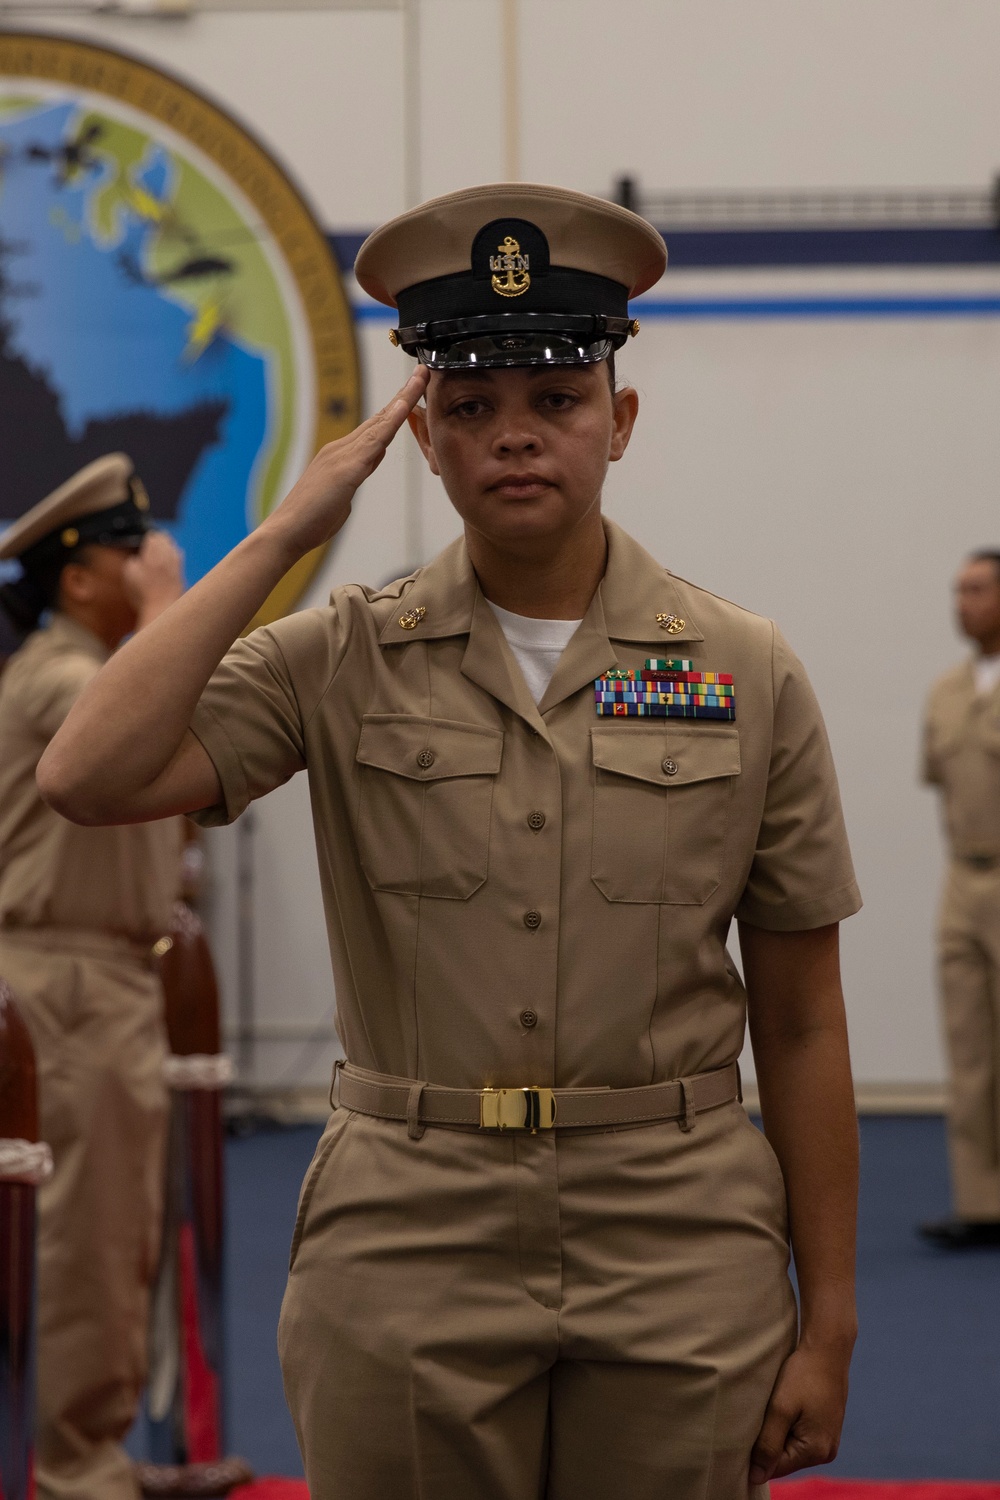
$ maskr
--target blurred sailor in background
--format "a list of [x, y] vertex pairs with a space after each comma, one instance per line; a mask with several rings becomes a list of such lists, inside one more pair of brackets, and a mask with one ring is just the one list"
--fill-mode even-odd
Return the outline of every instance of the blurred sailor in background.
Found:
[[951, 1250], [1000, 1244], [1000, 552], [981, 551], [967, 559], [954, 585], [958, 623], [975, 648], [973, 658], [952, 669], [933, 685], [925, 714], [924, 779], [941, 791], [949, 859], [938, 930], [939, 983], [950, 1070], [948, 1124], [953, 1216], [919, 1226], [923, 1237]]
[[[857, 1149], [836, 926], [859, 906], [827, 739], [805, 672], [772, 624], [673, 576], [600, 511], [606, 469], [625, 454], [639, 405], [635, 390], [617, 387], [612, 355], [636, 329], [627, 302], [661, 277], [665, 246], [647, 222], [612, 204], [555, 187], [495, 184], [435, 199], [375, 232], [357, 258], [359, 284], [400, 313], [393, 340], [421, 362], [394, 400], [348, 437], [325, 447], [280, 507], [159, 621], [127, 643], [90, 686], [38, 769], [43, 792], [72, 817], [112, 821], [202, 809], [201, 822], [224, 823], [298, 771], [308, 768], [346, 1065], [339, 1070], [337, 1104], [302, 1193], [278, 1344], [313, 1500], [379, 1500], [418, 1494], [448, 1500], [607, 1500], [741, 1500], [774, 1475], [829, 1459], [837, 1448], [854, 1334], [853, 1249]], [[287, 568], [342, 527], [356, 492], [406, 419], [464, 523], [464, 535], [420, 571], [385, 588], [338, 587], [328, 607], [299, 612], [232, 644]], [[748, 998], [768, 1142], [741, 1108], [738, 1077]], [[747, 989], [725, 948], [734, 915], [739, 920]], [[664, 501], [664, 532], [684, 526], [682, 498]], [[790, 1225], [802, 1302], [800, 1325], [788, 1274]]]
[[163, 1187], [166, 1099], [162, 1070], [165, 1051], [159, 982], [153, 968], [152, 946], [168, 927], [180, 880], [181, 820], [126, 827], [79, 827], [54, 812], [39, 796], [34, 775], [38, 760], [76, 699], [125, 636], [146, 626], [182, 593], [179, 552], [167, 535], [150, 530], [148, 498], [127, 457], [115, 453], [88, 465], [0, 536], [0, 559], [20, 562], [20, 576], [0, 589], [0, 603], [25, 639], [0, 676], [0, 974], [11, 984], [32, 1034], [38, 1064], [41, 1134], [54, 1151], [55, 1173], [39, 1192], [37, 1483], [39, 1500], [136, 1500], [139, 1491], [121, 1441], [133, 1421], [145, 1377], [148, 1291], [156, 1265]]

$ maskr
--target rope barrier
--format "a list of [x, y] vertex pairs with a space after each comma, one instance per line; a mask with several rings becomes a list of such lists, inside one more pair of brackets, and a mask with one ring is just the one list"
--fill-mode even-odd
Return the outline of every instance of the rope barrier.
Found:
[[16, 1139], [0, 1139], [0, 1181], [13, 1181], [37, 1186], [46, 1181], [52, 1174], [54, 1168], [52, 1152], [47, 1143]]
[[233, 1081], [235, 1070], [233, 1059], [225, 1054], [201, 1054], [183, 1055], [171, 1054], [164, 1061], [164, 1080], [170, 1088], [178, 1090], [220, 1090]]

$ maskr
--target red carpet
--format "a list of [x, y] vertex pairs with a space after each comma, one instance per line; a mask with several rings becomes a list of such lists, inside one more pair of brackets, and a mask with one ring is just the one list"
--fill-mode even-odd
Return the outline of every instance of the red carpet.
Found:
[[304, 1480], [295, 1480], [282, 1478], [266, 1477], [246, 1486], [242, 1486], [230, 1492], [230, 1500], [309, 1500], [307, 1488]]
[[[888, 1482], [816, 1478], [783, 1480], [774, 1486], [774, 1500], [831, 1500], [1000, 1500], [1000, 1483], [932, 1481]], [[276, 1478], [265, 1478], [232, 1492], [231, 1500], [309, 1500], [305, 1481]]]
[[1000, 1483], [945, 1481], [909, 1481], [901, 1482], [852, 1480], [816, 1477], [780, 1481], [773, 1486], [774, 1500], [1000, 1500]]

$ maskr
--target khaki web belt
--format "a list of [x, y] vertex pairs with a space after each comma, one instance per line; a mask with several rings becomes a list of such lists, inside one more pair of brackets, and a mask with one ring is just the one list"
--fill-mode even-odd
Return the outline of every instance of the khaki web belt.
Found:
[[406, 1122], [412, 1136], [430, 1125], [497, 1131], [515, 1130], [533, 1132], [555, 1128], [597, 1129], [678, 1120], [684, 1130], [692, 1129], [696, 1115], [742, 1098], [738, 1065], [734, 1063], [713, 1071], [666, 1082], [632, 1088], [554, 1089], [530, 1086], [512, 1088], [456, 1089], [374, 1073], [345, 1062], [336, 1064], [330, 1103], [369, 1116]]

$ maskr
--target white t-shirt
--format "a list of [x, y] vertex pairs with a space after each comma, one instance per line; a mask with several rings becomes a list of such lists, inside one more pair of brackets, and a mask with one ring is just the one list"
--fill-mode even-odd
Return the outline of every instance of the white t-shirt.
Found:
[[510, 648], [521, 669], [535, 703], [540, 703], [551, 680], [564, 649], [580, 625], [580, 620], [551, 620], [526, 617], [510, 612], [491, 602], [487, 601], [499, 623]]
[[977, 694], [982, 695], [990, 693], [1000, 684], [1000, 654], [988, 656], [979, 656], [974, 663], [975, 685]]

